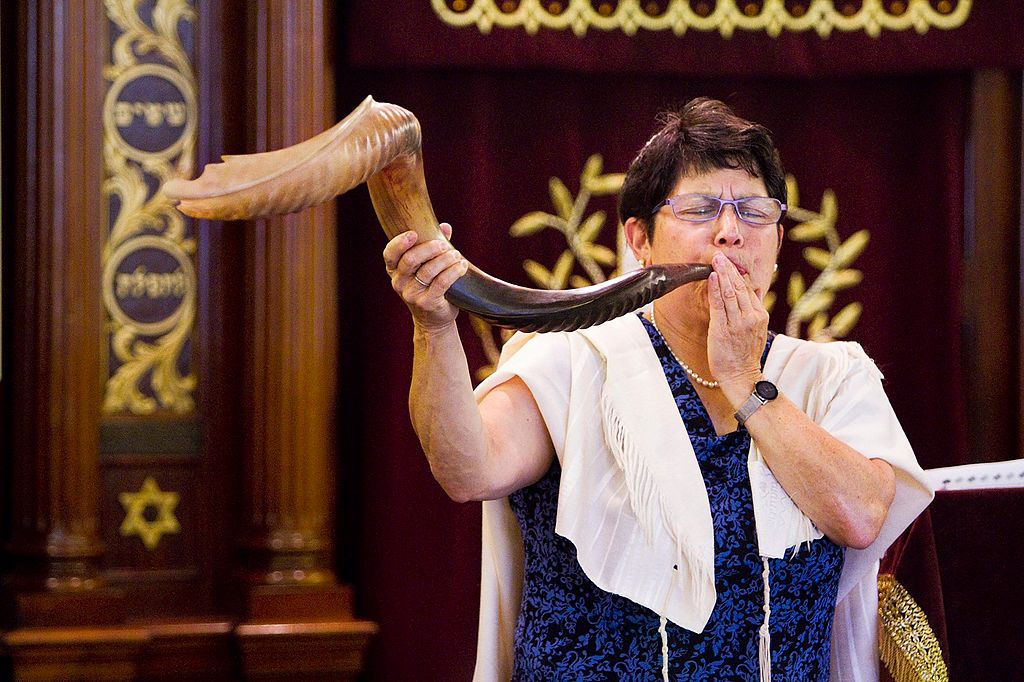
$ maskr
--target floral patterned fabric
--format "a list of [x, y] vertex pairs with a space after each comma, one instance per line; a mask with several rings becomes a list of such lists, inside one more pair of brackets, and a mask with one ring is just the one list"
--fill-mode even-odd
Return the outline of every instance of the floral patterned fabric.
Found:
[[[522, 532], [525, 554], [523, 595], [514, 641], [514, 680], [660, 680], [662, 664], [659, 618], [655, 613], [623, 597], [603, 591], [589, 580], [578, 564], [573, 543], [554, 533], [561, 468], [556, 461], [541, 480], [509, 496]], [[712, 682], [758, 680], [758, 631], [763, 619], [762, 563], [757, 551], [752, 502], [746, 462], [751, 438], [744, 429], [717, 437], [709, 417], [687, 377], [656, 330], [644, 321], [691, 439], [707, 487], [714, 528], [717, 602], [706, 629], [698, 634], [667, 624], [670, 679]], [[772, 673], [774, 682], [828, 681], [831, 628], [844, 550], [825, 537], [780, 560], [770, 560]]]

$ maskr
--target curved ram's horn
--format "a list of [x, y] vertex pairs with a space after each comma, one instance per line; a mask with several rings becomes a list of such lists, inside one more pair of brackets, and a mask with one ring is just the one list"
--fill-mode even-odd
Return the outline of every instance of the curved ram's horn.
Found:
[[[292, 212], [322, 203], [366, 181], [379, 221], [390, 238], [412, 228], [422, 240], [443, 238], [431, 204], [424, 179], [419, 122], [408, 110], [367, 98], [349, 116], [327, 131], [294, 146], [272, 152], [224, 157], [224, 163], [208, 165], [200, 177], [191, 181], [172, 179], [162, 189], [169, 198], [179, 200], [178, 209], [193, 217], [223, 220], [247, 219]], [[451, 303], [497, 325], [531, 331], [574, 330], [603, 322], [636, 309], [684, 283], [706, 278], [711, 271], [707, 265], [651, 266], [590, 287], [566, 291], [525, 289], [497, 279], [472, 266], [449, 290], [446, 296]]]

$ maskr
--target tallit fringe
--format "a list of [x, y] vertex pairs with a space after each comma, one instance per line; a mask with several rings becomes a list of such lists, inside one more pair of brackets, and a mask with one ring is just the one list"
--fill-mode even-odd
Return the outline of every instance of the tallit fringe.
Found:
[[667, 620], [665, 616], [660, 616], [659, 630], [662, 646], [662, 674], [663, 682], [669, 682], [669, 656], [667, 630]]
[[771, 682], [771, 653], [770, 620], [771, 609], [770, 604], [769, 561], [767, 557], [762, 557], [763, 601], [764, 620], [759, 630], [759, 642], [758, 646], [760, 678], [761, 682]]
[[[603, 424], [606, 442], [626, 480], [630, 505], [648, 544], [653, 544], [655, 530], [660, 522], [668, 532], [675, 545], [677, 566], [688, 566], [691, 577], [690, 583], [683, 588], [696, 603], [703, 603], [714, 589], [713, 548], [706, 559], [693, 550], [679, 519], [673, 517], [656, 478], [648, 467], [646, 461], [629, 438], [627, 431], [606, 394], [602, 399]], [[678, 580], [679, 572], [677, 571], [672, 583]]]

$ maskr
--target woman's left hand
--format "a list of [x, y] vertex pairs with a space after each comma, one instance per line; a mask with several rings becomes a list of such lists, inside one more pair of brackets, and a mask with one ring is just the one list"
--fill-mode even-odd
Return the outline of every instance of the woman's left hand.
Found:
[[711, 262], [714, 272], [710, 275], [708, 284], [710, 317], [708, 333], [708, 359], [710, 372], [720, 383], [727, 396], [731, 393], [741, 394], [745, 400], [752, 387], [761, 377], [760, 360], [765, 347], [769, 316], [759, 296], [724, 253], [716, 253]]

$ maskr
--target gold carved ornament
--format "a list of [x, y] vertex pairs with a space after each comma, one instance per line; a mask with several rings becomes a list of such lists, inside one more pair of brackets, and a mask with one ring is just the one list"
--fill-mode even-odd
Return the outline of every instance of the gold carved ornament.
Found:
[[912, 28], [922, 34], [931, 28], [949, 30], [961, 27], [970, 15], [972, 0], [940, 0], [934, 4], [928, 0], [805, 0], [787, 3], [783, 0], [607, 0], [431, 0], [434, 11], [444, 23], [459, 28], [475, 25], [481, 33], [487, 34], [496, 26], [500, 28], [522, 28], [532, 35], [540, 29], [571, 30], [581, 38], [591, 29], [607, 31], [620, 30], [629, 36], [641, 29], [652, 31], [671, 30], [680, 37], [690, 30], [717, 31], [725, 38], [730, 38], [736, 30], [765, 33], [774, 38], [784, 30], [795, 32], [814, 31], [824, 39], [834, 31], [862, 32], [877, 38], [883, 30], [902, 31]]
[[[175, 534], [180, 532], [180, 525], [174, 514], [175, 509], [179, 501], [179, 494], [175, 492], [163, 491], [152, 477], [147, 477], [138, 492], [123, 492], [119, 494], [119, 501], [127, 513], [120, 527], [120, 534], [125, 537], [139, 536], [148, 551], [154, 551], [164, 534]], [[149, 509], [155, 509], [155, 517], [151, 519], [146, 515]]]
[[[823, 242], [824, 247], [806, 246], [803, 251], [804, 260], [819, 272], [808, 287], [801, 271], [791, 273], [786, 290], [790, 311], [786, 323], [786, 335], [823, 342], [847, 337], [859, 320], [863, 307], [860, 302], [851, 302], [834, 314], [830, 312], [839, 293], [861, 283], [864, 274], [850, 267], [869, 242], [869, 230], [861, 230], [842, 241], [836, 227], [838, 208], [834, 191], [825, 189], [818, 211], [799, 206], [799, 194], [796, 179], [787, 175], [788, 217], [798, 223], [785, 231], [790, 240], [802, 243]], [[550, 269], [531, 259], [524, 260], [525, 273], [540, 287], [550, 289], [576, 288], [602, 282], [618, 274], [619, 258], [611, 249], [595, 242], [606, 222], [605, 211], [586, 212], [592, 197], [617, 194], [625, 177], [622, 173], [604, 174], [602, 156], [594, 153], [585, 163], [580, 178], [580, 189], [575, 198], [562, 179], [553, 176], [548, 182], [554, 213], [533, 210], [515, 221], [508, 232], [518, 238], [533, 235], [545, 229], [553, 229], [563, 236], [567, 246]], [[476, 371], [477, 378], [482, 379], [492, 373], [500, 354], [500, 346], [512, 333], [496, 329], [479, 318], [471, 317], [472, 325], [481, 342], [488, 364]], [[769, 291], [764, 299], [765, 306], [770, 312], [776, 300], [776, 293]]]
[[938, 641], [923, 611], [902, 585], [891, 574], [880, 574], [878, 578], [879, 602], [878, 610], [880, 622], [879, 635], [879, 649], [882, 662], [896, 682], [948, 682], [948, 673]]
[[[117, 31], [103, 75], [110, 84], [103, 108], [105, 181], [102, 188], [108, 206], [116, 206], [103, 252], [103, 300], [109, 316], [110, 347], [119, 365], [105, 383], [104, 413], [150, 414], [162, 409], [183, 415], [194, 408], [195, 375], [181, 372], [179, 366], [190, 364], [181, 356], [193, 330], [196, 309], [197, 281], [194, 264], [195, 240], [189, 236], [185, 220], [159, 190], [169, 178], [192, 173], [196, 140], [197, 88], [194, 74], [179, 34], [182, 24], [195, 24], [196, 13], [187, 0], [157, 0], [152, 4], [151, 25], [141, 19], [138, 0], [105, 0], [106, 14]], [[170, 130], [175, 139], [161, 149], [141, 149], [123, 132], [140, 121], [147, 131]], [[173, 308], [157, 319], [141, 320], [121, 304], [129, 299], [170, 302]], [[177, 95], [166, 101], [132, 101], [134, 85], [156, 81]], [[153, 271], [143, 258], [147, 252], [173, 264], [171, 272]]]

